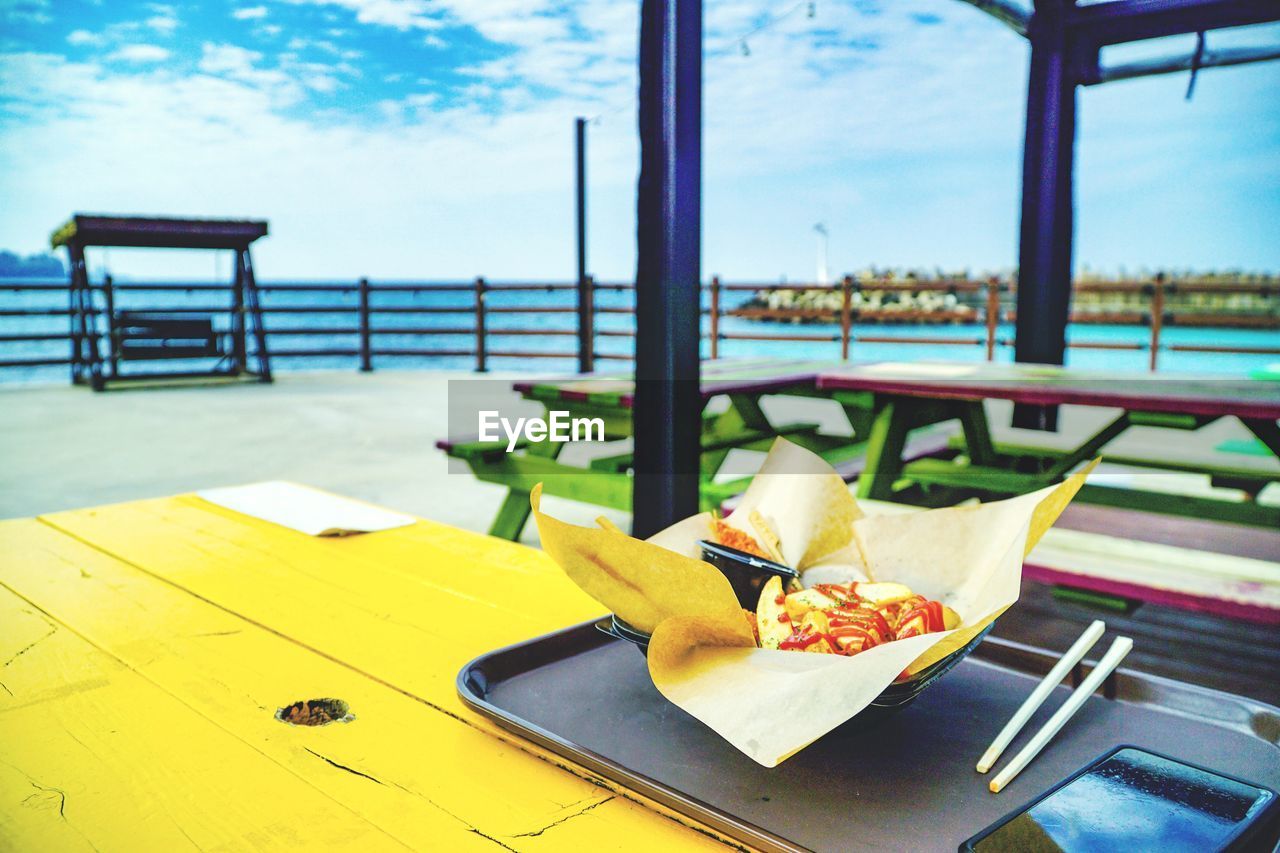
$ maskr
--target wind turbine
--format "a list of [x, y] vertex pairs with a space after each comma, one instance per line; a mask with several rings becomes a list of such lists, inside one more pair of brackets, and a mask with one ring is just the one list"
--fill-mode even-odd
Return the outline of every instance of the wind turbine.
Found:
[[817, 284], [826, 285], [830, 283], [828, 263], [828, 232], [824, 223], [820, 222], [814, 225], [813, 229], [818, 235], [819, 239], [817, 265]]

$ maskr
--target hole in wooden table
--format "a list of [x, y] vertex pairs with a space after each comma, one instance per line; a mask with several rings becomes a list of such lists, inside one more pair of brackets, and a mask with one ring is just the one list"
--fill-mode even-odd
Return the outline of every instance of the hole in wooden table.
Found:
[[275, 719], [292, 725], [303, 726], [320, 726], [335, 722], [349, 722], [355, 719], [345, 701], [332, 698], [319, 698], [308, 700], [301, 700], [276, 710]]

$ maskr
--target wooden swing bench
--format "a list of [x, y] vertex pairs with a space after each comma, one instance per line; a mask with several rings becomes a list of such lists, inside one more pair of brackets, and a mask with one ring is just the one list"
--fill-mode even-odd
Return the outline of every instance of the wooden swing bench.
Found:
[[229, 354], [215, 329], [212, 316], [194, 318], [149, 312], [117, 311], [112, 319], [114, 348], [120, 359], [129, 361], [186, 358], [223, 358]]
[[[207, 378], [272, 380], [268, 345], [250, 251], [251, 244], [267, 234], [267, 222], [252, 220], [213, 220], [76, 214], [52, 235], [51, 246], [67, 248], [70, 262], [71, 377], [74, 384], [87, 384], [98, 392], [117, 382]], [[92, 247], [158, 248], [231, 251], [234, 255], [234, 276], [228, 287], [229, 298], [223, 328], [216, 328], [213, 314], [178, 309], [116, 310], [116, 288], [109, 274], [98, 285], [90, 282], [85, 250]], [[162, 362], [213, 358], [213, 365], [166, 365]], [[150, 362], [143, 370], [121, 371], [122, 363]], [[130, 290], [148, 290], [145, 286], [133, 285]]]

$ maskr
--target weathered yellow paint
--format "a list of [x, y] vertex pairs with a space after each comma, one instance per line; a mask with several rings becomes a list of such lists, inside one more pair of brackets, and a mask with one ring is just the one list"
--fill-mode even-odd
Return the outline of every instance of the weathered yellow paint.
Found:
[[[533, 550], [424, 523], [384, 542], [389, 558], [368, 547], [375, 537], [316, 541], [252, 519], [209, 511], [195, 499], [170, 499], [60, 515], [50, 520], [146, 569], [140, 570], [34, 520], [0, 523], [0, 580], [193, 709], [294, 774], [299, 786], [312, 785], [412, 847], [457, 847], [468, 841], [519, 849], [697, 847], [719, 845], [700, 835], [614, 792], [533, 757], [546, 754], [526, 742], [516, 747], [481, 719], [462, 710], [451, 685], [461, 660], [515, 637], [496, 638], [481, 624], [522, 597], [521, 607], [558, 594], [559, 572]], [[358, 721], [315, 729], [289, 728], [271, 719], [271, 710], [291, 700], [334, 695], [349, 701]], [[478, 647], [457, 651], [443, 633], [418, 624], [416, 609], [426, 597], [426, 616], [445, 606], [478, 619]], [[520, 625], [526, 635], [595, 615], [599, 605], [565, 598], [542, 625]], [[485, 584], [450, 590], [440, 584], [470, 577], [473, 566]], [[506, 568], [482, 561], [484, 543], [495, 542]], [[498, 590], [487, 607], [468, 602], [486, 590]], [[433, 708], [447, 684], [447, 714]], [[355, 657], [369, 677], [339, 663]], [[379, 588], [378, 596], [350, 596], [365, 586]], [[218, 571], [230, 571], [236, 584], [218, 582]], [[255, 606], [253, 593], [280, 598]], [[390, 638], [400, 644], [378, 650], [375, 641]], [[228, 612], [243, 607], [256, 625]], [[386, 606], [397, 594], [414, 605]]]
[[[152, 574], [316, 650], [457, 714], [466, 713], [455, 692], [454, 676], [467, 661], [484, 652], [600, 615], [603, 608], [581, 592], [542, 553], [508, 543], [499, 544], [500, 561], [485, 560], [476, 542], [500, 543], [491, 537], [426, 523], [364, 536], [325, 539], [308, 536], [246, 516], [219, 510], [196, 498], [184, 497], [123, 504], [45, 516], [44, 521]], [[525, 551], [524, 558], [512, 557], [511, 547]]]
[[0, 804], [0, 850], [38, 850], [327, 849], [405, 850], [404, 846], [360, 815], [296, 778], [247, 744], [231, 736], [9, 592], [0, 589]]

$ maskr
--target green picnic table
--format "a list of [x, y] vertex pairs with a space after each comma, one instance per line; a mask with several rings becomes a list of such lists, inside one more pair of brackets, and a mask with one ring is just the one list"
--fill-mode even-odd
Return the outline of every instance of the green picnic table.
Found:
[[[520, 381], [512, 386], [523, 398], [541, 403], [546, 412], [567, 412], [570, 418], [598, 418], [603, 422], [605, 442], [620, 442], [616, 453], [594, 457], [583, 465], [560, 461], [564, 443], [520, 442], [515, 452], [508, 452], [507, 441], [449, 440], [436, 442], [448, 455], [465, 461], [477, 479], [502, 485], [510, 489], [490, 529], [490, 535], [517, 540], [529, 516], [529, 491], [542, 481], [544, 493], [611, 508], [630, 511], [632, 452], [626, 440], [632, 437], [635, 383], [631, 374], [583, 374], [561, 379]], [[855, 402], [844, 408], [852, 429], [841, 434], [824, 433], [817, 422], [777, 422], [765, 412], [761, 399], [767, 396], [818, 397], [817, 375], [835, 366], [830, 362], [769, 359], [750, 360], [714, 360], [703, 363], [700, 390], [703, 409], [700, 500], [704, 509], [716, 508], [729, 497], [744, 490], [751, 477], [725, 478], [725, 461], [732, 450], [767, 450], [778, 435], [814, 451], [835, 466], [859, 463], [871, 412]], [[708, 406], [717, 397], [727, 401], [723, 408]]]
[[[1232, 377], [1102, 373], [1039, 365], [916, 362], [849, 365], [826, 370], [818, 379], [818, 388], [846, 406], [856, 405], [871, 413], [864, 472], [857, 483], [859, 497], [941, 505], [969, 496], [988, 497], [1024, 493], [1058, 481], [1081, 464], [1104, 453], [1111, 441], [1136, 426], [1193, 432], [1222, 418], [1237, 418], [1275, 458], [1280, 458], [1280, 381]], [[1052, 449], [994, 441], [983, 403], [989, 398], [1034, 405], [1068, 405], [1118, 409], [1120, 413], [1096, 431]], [[1250, 500], [1236, 501], [1112, 486], [1086, 485], [1076, 500], [1122, 507], [1280, 528], [1280, 508]], [[1145, 455], [1118, 460], [1130, 465], [1209, 474], [1218, 484], [1239, 486], [1254, 496], [1267, 483], [1280, 481], [1280, 467], [1206, 464], [1202, 457], [1189, 462], [1172, 449], [1156, 445]], [[958, 420], [963, 432], [953, 443], [956, 453], [912, 460], [903, 453], [908, 432], [922, 426]]]

